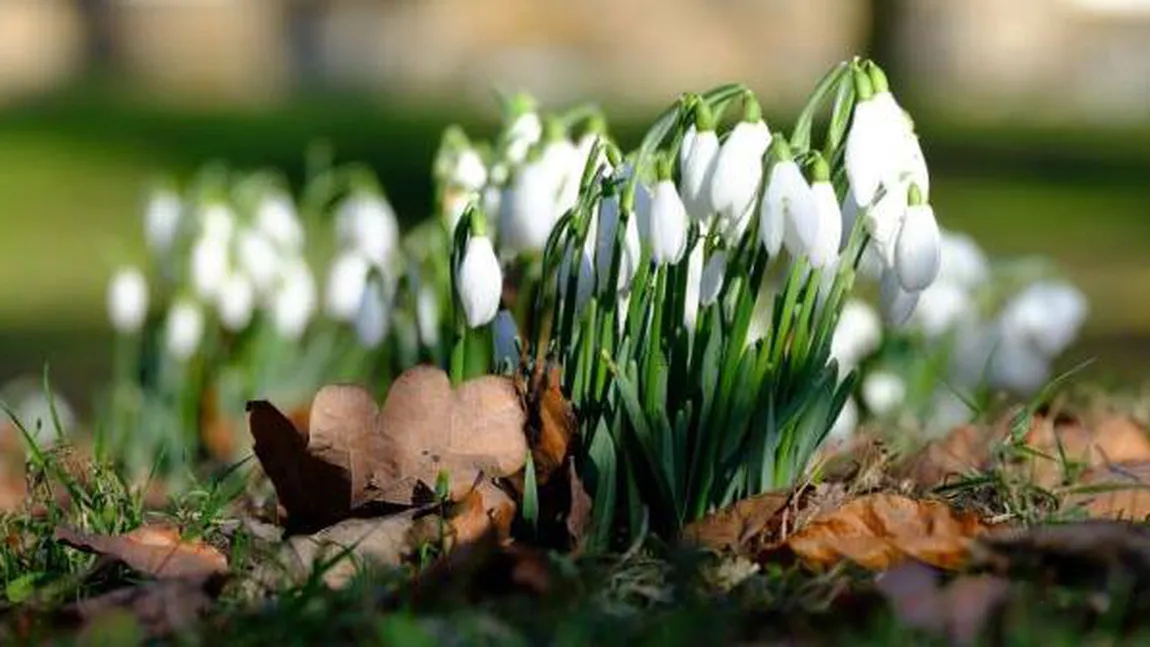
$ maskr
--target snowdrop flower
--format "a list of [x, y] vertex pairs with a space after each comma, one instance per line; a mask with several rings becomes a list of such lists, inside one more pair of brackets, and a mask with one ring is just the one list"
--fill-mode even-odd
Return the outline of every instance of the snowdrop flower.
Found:
[[156, 256], [162, 256], [168, 253], [172, 247], [180, 228], [182, 204], [179, 196], [171, 190], [161, 189], [153, 193], [149, 198], [145, 209], [144, 222], [145, 240], [150, 251]]
[[113, 276], [109, 284], [107, 296], [107, 306], [109, 318], [116, 332], [127, 335], [137, 333], [141, 328], [147, 315], [148, 307], [148, 290], [145, 278], [139, 270], [133, 267], [125, 267], [118, 270]]
[[996, 387], [1022, 395], [1028, 395], [1039, 390], [1050, 377], [1050, 358], [1039, 349], [1009, 334], [1003, 334], [998, 338], [998, 342], [990, 356], [987, 377], [989, 382]]
[[760, 238], [770, 257], [776, 257], [784, 243], [794, 258], [806, 255], [814, 244], [818, 231], [818, 222], [811, 189], [798, 166], [794, 161], [786, 142], [781, 137], [774, 139], [771, 146], [772, 156], [774, 160], [760, 206]]
[[254, 296], [252, 284], [244, 274], [232, 272], [221, 284], [217, 300], [217, 310], [222, 324], [225, 329], [232, 332], [237, 332], [247, 327], [252, 318], [254, 306]]
[[376, 274], [366, 284], [361, 292], [361, 299], [354, 318], [354, 329], [361, 344], [365, 347], [371, 349], [376, 348], [387, 335], [389, 324], [390, 298], [385, 292], [384, 280]]
[[690, 146], [680, 168], [680, 190], [687, 213], [697, 222], [703, 222], [709, 219], [715, 208], [711, 201], [711, 190], [716, 160], [720, 148], [712, 117], [705, 103], [700, 102], [696, 107], [695, 131], [689, 142]]
[[486, 224], [482, 212], [476, 211], [472, 213], [471, 228], [471, 235], [467, 240], [462, 259], [457, 269], [456, 280], [459, 299], [469, 328], [477, 328], [491, 322], [498, 310], [502, 293], [503, 280], [501, 270], [490, 241], [486, 235]]
[[844, 305], [832, 337], [830, 354], [844, 367], [855, 367], [864, 359], [876, 351], [881, 343], [882, 329], [878, 314], [865, 302], [855, 299], [850, 299]]
[[909, 186], [896, 185], [886, 189], [873, 205], [864, 211], [864, 225], [871, 238], [871, 246], [885, 266], [894, 266], [895, 262], [897, 242], [905, 218], [909, 203], [908, 198]]
[[709, 207], [728, 223], [737, 223], [748, 213], [754, 203], [762, 177], [762, 159], [772, 139], [769, 129], [762, 120], [759, 105], [752, 95], [748, 94], [746, 100], [746, 112], [743, 120], [735, 126], [724, 141], [715, 157], [709, 189]]
[[505, 151], [506, 157], [512, 164], [518, 164], [526, 158], [529, 149], [543, 136], [543, 124], [535, 109], [534, 100], [524, 94], [512, 98], [512, 109], [515, 114], [505, 133]]
[[416, 304], [416, 323], [421, 342], [424, 346], [429, 347], [437, 345], [439, 341], [440, 305], [438, 296], [433, 289], [427, 286], [421, 286], [418, 292]]
[[901, 285], [893, 268], [888, 267], [883, 271], [880, 283], [880, 299], [885, 320], [892, 326], [899, 327], [906, 323], [917, 305], [921, 292], [906, 291]]
[[986, 281], [989, 274], [989, 265], [985, 255], [973, 238], [968, 235], [949, 231], [941, 231], [941, 263], [937, 281], [952, 283], [970, 289], [974, 289]]
[[235, 215], [231, 208], [224, 203], [214, 202], [203, 207], [200, 213], [200, 228], [201, 238], [215, 241], [225, 245], [229, 243], [235, 228]]
[[360, 312], [371, 266], [368, 260], [357, 251], [344, 251], [335, 258], [329, 272], [326, 291], [325, 312], [334, 320], [352, 323]]
[[278, 246], [282, 249], [290, 251], [297, 251], [302, 248], [304, 241], [304, 232], [292, 200], [285, 194], [277, 191], [267, 195], [260, 201], [256, 214], [256, 227]]
[[272, 316], [274, 327], [283, 339], [291, 341], [298, 340], [306, 330], [317, 305], [317, 297], [315, 280], [310, 269], [302, 259], [294, 258], [285, 262], [281, 272], [281, 279], [272, 303]]
[[548, 134], [538, 162], [549, 172], [554, 188], [553, 201], [554, 221], [577, 203], [582, 171], [579, 150], [573, 142], [568, 139], [562, 127], [555, 120], [548, 122]]
[[271, 240], [261, 231], [249, 228], [245, 228], [238, 233], [237, 240], [237, 255], [240, 266], [248, 276], [257, 295], [263, 296], [270, 293], [279, 275], [280, 263], [280, 254]]
[[938, 275], [941, 261], [941, 245], [940, 234], [933, 210], [924, 200], [916, 185], [912, 184], [909, 191], [909, 204], [895, 246], [895, 267], [899, 281], [903, 288], [909, 291], [921, 291], [930, 285]]
[[832, 425], [828, 435], [828, 439], [838, 441], [844, 441], [853, 436], [858, 426], [859, 420], [859, 415], [858, 406], [853, 397], [847, 398], [841, 411]]
[[[603, 194], [599, 204], [597, 228], [597, 241], [595, 254], [597, 275], [599, 279], [599, 285], [605, 289], [606, 282], [609, 278], [616, 251], [616, 233], [622, 214], [618, 196], [612, 192]], [[633, 213], [627, 215], [620, 254], [618, 276], [615, 288], [618, 292], [624, 292], [628, 290], [635, 275], [638, 270], [641, 256], [641, 242], [638, 230], [637, 219]]]
[[482, 189], [487, 182], [488, 176], [486, 165], [478, 151], [469, 146], [459, 151], [455, 158], [448, 180], [449, 183], [465, 191], [476, 192]]
[[512, 254], [533, 253], [541, 251], [545, 245], [555, 221], [555, 202], [557, 195], [557, 184], [550, 168], [540, 160], [526, 162], [511, 180], [510, 184], [504, 191], [500, 201], [499, 230], [501, 247]]
[[189, 299], [178, 299], [171, 307], [168, 314], [165, 327], [165, 341], [167, 352], [175, 359], [179, 361], [186, 361], [197, 351], [203, 335], [204, 324], [202, 311], [199, 305]]
[[1054, 281], [1042, 281], [1029, 286], [1010, 300], [1004, 308], [1000, 316], [1000, 324], [1003, 336], [1032, 347], [1048, 357], [1053, 357], [1065, 350], [1073, 341], [1087, 314], [1087, 306], [1084, 296], [1074, 287], [1066, 283]]
[[453, 232], [463, 214], [471, 203], [480, 201], [482, 199], [480, 193], [465, 191], [453, 190], [449, 190], [443, 194], [442, 214], [445, 219], [445, 223], [449, 232]]
[[356, 249], [369, 261], [377, 267], [385, 268], [392, 258], [399, 241], [398, 223], [394, 210], [385, 197], [377, 193], [365, 190], [357, 190], [342, 201], [337, 211], [336, 220], [336, 232], [337, 240], [343, 249]]
[[821, 268], [832, 265], [837, 261], [839, 248], [843, 236], [842, 227], [842, 218], [837, 197], [830, 181], [830, 168], [821, 157], [816, 157], [811, 167], [812, 176], [810, 217], [815, 222], [813, 242], [807, 252], [812, 267]]
[[648, 225], [652, 259], [657, 264], [677, 264], [684, 255], [687, 241], [687, 216], [685, 208], [670, 175], [669, 162], [665, 159], [660, 161], [659, 168], [660, 177], [652, 198]]
[[868, 62], [865, 69], [858, 68], [853, 71], [858, 101], [855, 105], [851, 127], [847, 137], [844, 158], [847, 176], [855, 197], [860, 205], [872, 205], [881, 185], [890, 191], [898, 184], [912, 181], [920, 186], [925, 193], [929, 190], [929, 179], [920, 146], [910, 121], [890, 92], [885, 75], [875, 64]]
[[518, 329], [514, 318], [508, 310], [504, 309], [498, 312], [492, 325], [493, 329], [493, 343], [494, 363], [496, 367], [502, 367], [506, 365], [517, 368], [520, 358]]
[[214, 236], [203, 235], [197, 240], [191, 251], [191, 273], [193, 289], [199, 298], [205, 300], [212, 300], [217, 296], [220, 289], [229, 272], [228, 243]]
[[700, 286], [700, 303], [704, 306], [709, 306], [716, 302], [724, 284], [727, 261], [727, 254], [725, 250], [717, 250], [707, 260], [702, 272]]
[[927, 423], [927, 432], [934, 437], [944, 434], [961, 425], [968, 423], [972, 420], [974, 412], [966, 401], [952, 390], [944, 386], [938, 389], [933, 396], [930, 405], [930, 414]]
[[888, 371], [877, 371], [865, 377], [861, 389], [861, 393], [863, 401], [871, 412], [877, 416], [886, 416], [897, 410], [905, 402], [906, 392], [906, 383], [897, 375]]
[[688, 257], [687, 274], [684, 305], [684, 326], [692, 337], [696, 328], [699, 304], [701, 299], [702, 283], [702, 278], [704, 267], [704, 256], [705, 250], [704, 239], [700, 235]]
[[973, 306], [970, 295], [965, 288], [954, 283], [940, 281], [921, 292], [917, 307], [911, 319], [930, 339], [939, 337], [952, 329], [972, 313]]

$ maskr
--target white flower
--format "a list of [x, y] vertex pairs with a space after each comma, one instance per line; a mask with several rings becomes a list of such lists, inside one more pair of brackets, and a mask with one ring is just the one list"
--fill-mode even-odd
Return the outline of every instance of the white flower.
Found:
[[191, 251], [191, 274], [193, 289], [199, 298], [207, 301], [215, 298], [229, 272], [228, 245], [227, 241], [213, 236], [205, 236], [198, 239]]
[[267, 295], [274, 287], [275, 282], [279, 275], [280, 265], [280, 254], [271, 240], [265, 234], [258, 230], [246, 228], [238, 233], [237, 246], [237, 252], [239, 263], [250, 279], [256, 293], [262, 296]]
[[358, 250], [375, 266], [383, 268], [389, 264], [398, 245], [399, 239], [398, 222], [394, 211], [389, 202], [381, 195], [365, 191], [357, 191], [343, 200], [338, 209], [335, 223], [337, 240], [342, 248]]
[[878, 349], [882, 338], [882, 329], [878, 314], [865, 302], [855, 299], [850, 299], [844, 305], [832, 337], [830, 354], [844, 367], [854, 367]]
[[1070, 284], [1054, 281], [1043, 281], [1031, 285], [1010, 300], [999, 317], [1003, 336], [1035, 348], [1047, 357], [1053, 357], [1062, 352], [1073, 342], [1087, 314], [1087, 303], [1082, 293]]
[[369, 261], [357, 251], [345, 251], [335, 258], [330, 269], [326, 288], [325, 311], [331, 318], [343, 322], [351, 322], [357, 317], [364, 299], [364, 292], [371, 267]]
[[741, 121], [732, 129], [715, 157], [710, 186], [710, 207], [729, 223], [738, 222], [753, 204], [762, 178], [762, 158], [771, 141], [771, 135], [765, 123], [760, 120], [755, 122]]
[[[604, 196], [600, 201], [598, 212], [596, 257], [596, 270], [600, 286], [605, 289], [606, 282], [609, 278], [616, 248], [615, 243], [616, 233], [621, 215], [618, 196], [613, 194]], [[639, 267], [641, 252], [641, 242], [638, 231], [637, 218], [633, 213], [627, 217], [620, 253], [618, 277], [615, 289], [620, 292], [628, 290]]]
[[812, 208], [811, 214], [816, 224], [814, 241], [808, 253], [811, 265], [816, 268], [821, 268], [834, 263], [837, 259], [841, 241], [843, 236], [842, 227], [843, 223], [838, 200], [833, 187], [829, 182], [822, 181], [811, 184]]
[[882, 107], [871, 97], [857, 102], [854, 107], [851, 126], [846, 139], [844, 160], [847, 176], [854, 196], [860, 205], [870, 205], [884, 177], [888, 176], [891, 168], [890, 129]]
[[927, 204], [909, 206], [907, 210], [895, 247], [895, 268], [902, 287], [909, 291], [920, 291], [929, 286], [938, 275], [941, 257], [939, 229], [932, 208]]
[[847, 191], [840, 206], [841, 218], [841, 239], [839, 248], [840, 252], [844, 250], [849, 242], [849, 238], [854, 228], [860, 209], [859, 205], [854, 197], [852, 189], [848, 187]]
[[144, 275], [135, 267], [125, 267], [116, 271], [109, 284], [107, 296], [108, 315], [114, 329], [120, 334], [133, 334], [139, 331], [146, 319], [148, 308], [148, 288]]
[[914, 311], [921, 292], [910, 292], [903, 289], [893, 268], [888, 267], [883, 270], [880, 285], [880, 299], [885, 320], [892, 326], [899, 327], [904, 325]]
[[1015, 338], [1008, 334], [1003, 334], [998, 338], [998, 342], [990, 356], [990, 362], [988, 368], [988, 380], [993, 386], [1022, 395], [1028, 395], [1037, 391], [1046, 383], [1050, 376], [1050, 358], [1039, 349], [1033, 347], [1024, 340]]
[[538, 114], [532, 111], [528, 111], [517, 116], [509, 126], [506, 133], [506, 158], [514, 164], [522, 162], [526, 158], [529, 148], [541, 139], [543, 132], [543, 126]]
[[554, 220], [558, 219], [577, 202], [582, 168], [575, 169], [579, 164], [579, 152], [574, 143], [563, 136], [546, 143], [542, 151], [539, 162], [551, 177], [554, 188], [553, 202]]
[[222, 283], [217, 299], [217, 311], [223, 326], [227, 331], [237, 332], [247, 327], [251, 320], [254, 307], [254, 297], [252, 284], [244, 274], [232, 273]]
[[871, 245], [882, 260], [884, 265], [893, 266], [895, 262], [897, 241], [908, 209], [908, 197], [909, 185], [897, 185], [886, 189], [882, 196], [870, 207], [864, 211], [864, 225], [871, 238]]
[[952, 282], [938, 281], [922, 292], [912, 319], [924, 332], [928, 337], [935, 338], [944, 334], [963, 321], [971, 318], [974, 307], [970, 296], [966, 289]]
[[861, 392], [863, 401], [871, 412], [877, 416], [886, 416], [896, 411], [905, 402], [906, 392], [906, 383], [897, 375], [888, 371], [877, 371], [867, 376], [863, 381]]
[[181, 299], [172, 304], [167, 317], [165, 329], [165, 342], [168, 353], [178, 361], [184, 361], [188, 359], [196, 352], [202, 339], [204, 325], [202, 309], [195, 302], [185, 299]]
[[704, 306], [709, 306], [717, 300], [724, 284], [727, 261], [727, 254], [725, 250], [717, 250], [707, 260], [702, 272], [700, 286], [700, 303]]
[[687, 216], [685, 208], [674, 184], [670, 179], [664, 179], [656, 185], [649, 216], [650, 243], [654, 262], [658, 264], [677, 264], [684, 254], [687, 240]]
[[680, 189], [685, 207], [691, 218], [697, 222], [706, 221], [715, 210], [711, 202], [711, 187], [719, 145], [718, 138], [713, 129], [696, 133], [692, 138], [690, 148], [682, 164], [680, 172], [681, 179]]
[[512, 179], [510, 185], [505, 189], [500, 201], [499, 226], [501, 248], [513, 254], [539, 252], [545, 245], [555, 221], [555, 207], [558, 187], [551, 169], [539, 160], [526, 163]]
[[488, 323], [494, 318], [499, 307], [502, 291], [502, 273], [490, 241], [486, 236], [473, 235], [467, 241], [465, 251], [457, 271], [456, 279], [460, 301], [469, 327], [476, 328]]
[[458, 152], [450, 175], [449, 182], [465, 191], [475, 192], [481, 190], [487, 182], [487, 169], [479, 152], [472, 148], [468, 147]]
[[436, 346], [439, 341], [440, 305], [438, 296], [434, 290], [427, 286], [422, 286], [418, 293], [416, 307], [416, 323], [421, 342], [426, 347]]
[[145, 239], [149, 249], [154, 256], [162, 256], [170, 251], [179, 231], [180, 225], [182, 204], [179, 196], [171, 190], [158, 190], [149, 197], [145, 210], [144, 221], [144, 227]]
[[285, 262], [281, 272], [281, 279], [272, 304], [272, 317], [275, 328], [282, 338], [293, 341], [299, 339], [305, 331], [315, 310], [317, 303], [316, 283], [310, 269], [302, 259], [296, 258]]
[[256, 227], [282, 249], [290, 251], [297, 251], [302, 248], [304, 241], [304, 232], [294, 205], [289, 196], [278, 192], [266, 195], [260, 202], [256, 214]]
[[203, 207], [200, 213], [200, 233], [202, 238], [213, 240], [226, 245], [230, 241], [235, 229], [235, 215], [231, 208], [222, 203], [214, 202]]
[[833, 424], [827, 438], [831, 440], [842, 441], [846, 440], [853, 436], [858, 426], [859, 420], [859, 415], [858, 406], [853, 397], [847, 398], [842, 409]]
[[688, 257], [687, 276], [685, 294], [683, 319], [685, 327], [693, 337], [696, 326], [699, 306], [701, 295], [705, 247], [703, 238], [699, 237]]
[[479, 193], [464, 191], [450, 191], [444, 194], [442, 207], [447, 227], [449, 232], [453, 233], [458, 224], [459, 220], [469, 205], [473, 202], [477, 202], [481, 199]]
[[513, 368], [518, 366], [520, 357], [519, 344], [519, 335], [517, 326], [513, 316], [508, 310], [504, 309], [498, 312], [492, 325], [493, 331], [493, 353], [494, 365], [499, 368], [509, 364]]
[[943, 230], [941, 234], [941, 263], [937, 282], [949, 282], [970, 289], [975, 289], [984, 283], [989, 275], [989, 265], [985, 255], [970, 235]]
[[367, 282], [361, 293], [361, 299], [354, 318], [354, 326], [358, 339], [363, 346], [370, 349], [375, 348], [383, 341], [387, 334], [389, 326], [390, 298], [385, 292], [385, 287], [383, 281], [380, 277], [376, 276]]
[[804, 256], [813, 244], [817, 233], [817, 220], [814, 213], [813, 194], [795, 161], [777, 161], [772, 168], [760, 208], [760, 236], [766, 250], [772, 258], [777, 256], [784, 242], [794, 257]]

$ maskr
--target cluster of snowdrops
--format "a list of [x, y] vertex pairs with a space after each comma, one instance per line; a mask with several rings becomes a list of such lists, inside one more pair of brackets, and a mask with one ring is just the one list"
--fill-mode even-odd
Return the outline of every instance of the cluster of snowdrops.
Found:
[[110, 282], [107, 308], [118, 334], [116, 372], [99, 424], [113, 454], [137, 472], [185, 469], [206, 452], [228, 461], [247, 453], [240, 432], [232, 442], [205, 441], [204, 427], [241, 417], [248, 398], [303, 405], [321, 384], [337, 380], [362, 382], [382, 393], [401, 370], [425, 361], [448, 369], [453, 379], [555, 365], [580, 421], [575, 462], [594, 501], [595, 527], [632, 536], [652, 528], [672, 532], [718, 506], [795, 481], [828, 435], [849, 435], [865, 416], [924, 419], [942, 427], [972, 416], [975, 392], [1003, 389], [1023, 394], [1041, 387], [1055, 358], [1072, 342], [1087, 311], [1082, 296], [1043, 265], [989, 263], [971, 238], [940, 229], [931, 206], [929, 169], [914, 127], [877, 64], [857, 59], [837, 65], [817, 84], [789, 134], [767, 125], [754, 92], [739, 84], [683, 95], [653, 122], [637, 149], [626, 151], [612, 138], [603, 114], [591, 107], [546, 113], [526, 94], [506, 98], [501, 129], [489, 142], [472, 139], [455, 126], [445, 132], [433, 169], [436, 213], [403, 233], [378, 179], [366, 168], [315, 163], [297, 194], [275, 173], [207, 168], [181, 188], [157, 187], [145, 206], [148, 265], [118, 269]]

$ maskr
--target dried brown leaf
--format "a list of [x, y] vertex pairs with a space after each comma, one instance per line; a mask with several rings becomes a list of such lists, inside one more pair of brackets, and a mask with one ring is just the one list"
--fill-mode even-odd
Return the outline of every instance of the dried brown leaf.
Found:
[[529, 439], [538, 485], [546, 485], [553, 474], [562, 469], [567, 459], [571, 440], [577, 430], [577, 422], [573, 408], [564, 396], [560, 388], [561, 373], [558, 367], [552, 366], [547, 371], [540, 370], [533, 377], [527, 400]]
[[[396, 566], [409, 559], [420, 546], [411, 539], [416, 524], [416, 510], [408, 511], [380, 518], [349, 518], [310, 535], [297, 535], [289, 538], [281, 547], [279, 563], [291, 578], [297, 581], [305, 580], [317, 565], [329, 562], [322, 575], [325, 584], [332, 588], [339, 588], [347, 584], [364, 564]], [[263, 580], [270, 580], [272, 576], [265, 573], [257, 577]]]
[[160, 526], [142, 526], [123, 535], [113, 536], [91, 534], [65, 527], [59, 527], [55, 530], [54, 539], [71, 547], [115, 558], [140, 572], [160, 579], [202, 576], [227, 572], [227, 558], [217, 549], [199, 540], [182, 540], [175, 528]]
[[573, 462], [569, 462], [567, 467], [570, 502], [565, 525], [567, 530], [571, 549], [575, 552], [581, 552], [585, 542], [586, 537], [592, 518], [592, 511], [593, 501], [587, 492], [580, 478]]
[[957, 512], [939, 501], [918, 500], [894, 494], [871, 494], [854, 499], [836, 509], [820, 514], [784, 541], [767, 548], [760, 556], [761, 560], [769, 561], [792, 556], [813, 567], [828, 567], [845, 559], [873, 570], [882, 570], [909, 557], [943, 568], [956, 568], [966, 560], [970, 540], [985, 530], [986, 526], [974, 514]]
[[1104, 519], [1122, 519], [1134, 521], [1145, 521], [1150, 515], [1150, 462], [1120, 463], [1091, 467], [1082, 474], [1063, 503], [1065, 509], [1082, 508], [1091, 518]]
[[702, 548], [720, 551], [742, 551], [755, 540], [772, 533], [771, 527], [777, 516], [786, 508], [792, 497], [790, 490], [763, 493], [740, 501], [688, 525], [683, 531], [682, 536], [685, 543]]
[[1061, 484], [1068, 474], [1062, 461], [1089, 467], [1117, 463], [1150, 462], [1150, 438], [1143, 429], [1127, 417], [1109, 417], [1089, 426], [1078, 418], [1067, 416], [1052, 417], [1035, 416], [1024, 439], [1027, 445], [1045, 456], [1038, 456], [1028, 461], [1034, 482], [1040, 486], [1051, 488]]
[[944, 483], [950, 478], [967, 474], [982, 468], [990, 458], [990, 451], [993, 435], [988, 429], [969, 424], [955, 428], [943, 438], [930, 442], [911, 461], [906, 476], [922, 488], [932, 488]]

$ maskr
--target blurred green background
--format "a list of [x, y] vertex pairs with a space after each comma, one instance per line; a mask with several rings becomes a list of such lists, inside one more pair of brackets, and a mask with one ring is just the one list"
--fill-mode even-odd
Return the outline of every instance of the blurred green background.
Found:
[[[499, 0], [471, 19], [467, 2], [344, 2], [176, 3], [168, 10], [111, 1], [0, 3], [0, 56], [0, 238], [0, 381], [50, 365], [54, 381], [82, 408], [108, 372], [110, 332], [104, 316], [104, 283], [116, 264], [142, 259], [141, 210], [145, 187], [162, 173], [185, 177], [205, 161], [222, 160], [241, 168], [274, 167], [299, 180], [307, 147], [320, 140], [332, 146], [338, 160], [362, 160], [377, 169], [402, 219], [411, 222], [429, 211], [429, 166], [443, 126], [455, 121], [484, 136], [495, 127], [491, 87], [536, 89], [549, 107], [591, 98], [602, 102], [620, 139], [634, 143], [642, 126], [678, 92], [741, 78], [758, 88], [777, 129], [826, 66], [854, 52], [871, 52], [890, 68], [896, 90], [916, 117], [932, 173], [932, 200], [943, 226], [972, 233], [992, 255], [1045, 255], [1086, 292], [1092, 308], [1083, 339], [1064, 361], [1098, 358], [1093, 377], [1141, 378], [1150, 359], [1150, 150], [1150, 23], [1137, 0], [1110, 3], [1129, 7], [1125, 13], [1090, 9], [1087, 0], [1027, 1], [1028, 13], [997, 3], [873, 2], [831, 13], [826, 2], [741, 1], [726, 9], [688, 0], [652, 4], [646, 0], [573, 8], [558, 3]], [[575, 20], [582, 12], [610, 6], [624, 22], [655, 6], [670, 46], [641, 40], [611, 50], [601, 24]], [[1022, 14], [1024, 48], [995, 31]], [[61, 55], [41, 39], [70, 37], [76, 43]], [[962, 27], [983, 39], [976, 47], [953, 34]], [[676, 19], [691, 45], [674, 48]], [[949, 41], [930, 31], [945, 17]], [[1052, 36], [1047, 23], [1057, 17], [1067, 28]], [[1097, 54], [1098, 43], [1111, 44], [1106, 57]], [[763, 15], [757, 28], [743, 18]]]

